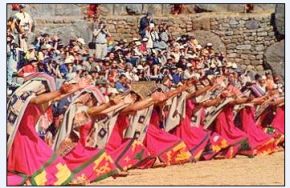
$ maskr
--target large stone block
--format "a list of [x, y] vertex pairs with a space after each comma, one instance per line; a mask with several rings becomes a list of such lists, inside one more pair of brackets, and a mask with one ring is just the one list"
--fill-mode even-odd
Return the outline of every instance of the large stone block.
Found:
[[284, 55], [285, 46], [285, 42], [286, 41], [282, 40], [281, 41], [274, 44], [268, 47], [264, 55], [264, 62], [266, 65], [270, 65], [270, 66], [274, 72], [284, 77], [285, 59], [285, 53]]
[[198, 41], [202, 44], [200, 45], [206, 45], [206, 43], [211, 42], [213, 44], [213, 48], [217, 50], [217, 51], [221, 51], [225, 52], [226, 50], [226, 48], [224, 44], [219, 36], [209, 31], [197, 30], [198, 31], [194, 31], [193, 33]]
[[285, 35], [285, 24], [284, 26], [285, 18], [285, 5], [283, 4], [277, 4], [275, 8], [275, 20], [274, 24], [279, 34], [284, 35]]
[[237, 45], [236, 49], [247, 50], [247, 49], [251, 49], [251, 45]]
[[258, 45], [255, 47], [256, 51], [263, 51], [265, 47], [263, 46], [265, 45]]
[[259, 27], [260, 22], [256, 20], [253, 19], [251, 20], [246, 21], [245, 25], [247, 29], [253, 30], [254, 29], [258, 29]]

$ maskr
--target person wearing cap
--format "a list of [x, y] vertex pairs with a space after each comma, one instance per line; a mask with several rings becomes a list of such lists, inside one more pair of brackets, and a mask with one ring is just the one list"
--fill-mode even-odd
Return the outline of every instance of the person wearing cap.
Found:
[[36, 58], [36, 55], [35, 46], [31, 44], [28, 46], [28, 50], [25, 55], [25, 59], [27, 59], [27, 60], [32, 58]]
[[24, 4], [20, 4], [19, 7], [20, 7], [19, 12], [14, 15], [14, 24], [18, 30], [19, 38], [19, 42], [20, 48], [21, 48], [25, 51], [27, 50], [28, 46], [27, 47], [28, 37], [29, 37], [28, 34], [30, 34], [32, 30], [33, 22], [32, 18], [31, 17], [25, 10], [26, 5]]
[[43, 44], [41, 47], [40, 51], [38, 53], [38, 59], [41, 61], [45, 59], [45, 58], [49, 56], [49, 50], [52, 46], [48, 44]]
[[187, 63], [186, 66], [186, 68], [182, 74], [182, 78], [185, 80], [193, 78], [195, 75], [195, 73], [194, 68], [192, 63]]
[[124, 92], [128, 90], [127, 85], [127, 78], [125, 74], [122, 74], [119, 76], [119, 80], [115, 83], [115, 87], [118, 91], [119, 92]]
[[207, 50], [209, 55], [214, 55], [215, 51], [214, 53], [213, 44], [212, 43], [208, 43], [206, 44], [206, 48]]
[[82, 38], [78, 38], [77, 41], [78, 46], [82, 49], [83, 49], [85, 44], [86, 44], [84, 39]]
[[[156, 46], [159, 40], [159, 37], [157, 31], [155, 31], [155, 25], [154, 23], [150, 23], [148, 27], [145, 29], [145, 33], [144, 37], [146, 37], [148, 39], [147, 44], [147, 49], [152, 49], [154, 47], [159, 47], [157, 46]], [[155, 42], [155, 46], [154, 44]]]
[[139, 28], [139, 33], [142, 39], [143, 38], [144, 38], [146, 30], [146, 29], [149, 25], [150, 23], [154, 23], [153, 21], [153, 17], [151, 12], [147, 12], [147, 14], [145, 16], [140, 19]]
[[176, 43], [173, 49], [173, 50], [170, 55], [172, 55], [175, 62], [179, 62], [181, 54], [180, 49], [180, 45], [177, 43]]
[[167, 44], [169, 40], [170, 36], [169, 36], [170, 34], [168, 32], [168, 26], [164, 24], [160, 24], [159, 27], [159, 32], [160, 42], [161, 40], [164, 44], [165, 46], [166, 44], [166, 49], [168, 48], [168, 44]]
[[99, 59], [105, 58], [105, 57], [107, 54], [107, 49], [108, 47], [107, 42], [107, 37], [111, 37], [111, 35], [106, 28], [106, 24], [102, 21], [100, 21], [97, 29], [96, 27], [93, 33], [93, 34], [95, 38], [96, 46], [96, 53], [95, 51], [96, 58], [101, 58]]
[[[65, 59], [64, 63], [59, 66], [59, 70], [62, 78], [67, 78], [67, 75], [73, 72], [73, 68], [74, 58], [73, 56], [69, 56]], [[72, 75], [73, 77], [73, 74]]]

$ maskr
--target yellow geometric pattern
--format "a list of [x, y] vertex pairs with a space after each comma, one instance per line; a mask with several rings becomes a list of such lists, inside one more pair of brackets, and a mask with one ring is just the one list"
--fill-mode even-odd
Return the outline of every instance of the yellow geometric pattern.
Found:
[[[112, 158], [104, 152], [99, 158], [94, 161], [94, 165], [93, 170], [95, 171], [96, 175], [97, 176], [101, 176], [99, 175], [105, 174], [111, 171], [112, 170], [110, 166], [113, 162]], [[102, 161], [105, 161], [105, 165], [104, 163], [101, 167], [100, 165]]]
[[66, 164], [58, 163], [56, 166], [56, 167], [58, 170], [58, 172], [56, 174], [57, 181], [53, 184], [56, 185], [60, 185], [65, 181], [71, 176], [71, 172], [69, 168], [68, 168]]
[[221, 143], [220, 141], [220, 145], [212, 145], [212, 150], [215, 152], [219, 152], [220, 150], [225, 148], [228, 147], [228, 143], [225, 139], [222, 139]]
[[[170, 164], [172, 160], [176, 162], [183, 162], [190, 159], [192, 155], [191, 154], [188, 150], [184, 142], [181, 142], [169, 151], [166, 153], [167, 157], [167, 161], [169, 165]], [[172, 159], [172, 155], [173, 153], [177, 153], [177, 154], [174, 159]]]
[[34, 182], [35, 180], [36, 185], [45, 185], [45, 184], [47, 181], [46, 175], [46, 171], [44, 169], [41, 173], [34, 177]]

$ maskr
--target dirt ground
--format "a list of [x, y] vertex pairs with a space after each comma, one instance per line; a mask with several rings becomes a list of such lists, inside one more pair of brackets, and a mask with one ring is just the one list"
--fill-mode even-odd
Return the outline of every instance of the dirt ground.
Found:
[[130, 170], [128, 177], [120, 177], [116, 179], [111, 178], [111, 177], [93, 184], [96, 185], [284, 185], [284, 152], [282, 151], [271, 155], [261, 156], [250, 158], [243, 156], [238, 156], [234, 159], [224, 160], [200, 161], [196, 163], [188, 163], [183, 165], [169, 166], [164, 168], [160, 168], [141, 170]]

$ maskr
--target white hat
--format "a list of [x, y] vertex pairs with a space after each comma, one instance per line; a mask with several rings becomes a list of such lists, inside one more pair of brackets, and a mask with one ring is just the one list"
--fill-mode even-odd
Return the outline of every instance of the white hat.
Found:
[[141, 43], [140, 41], [136, 41], [135, 43], [138, 47], [139, 45], [140, 47]]
[[127, 79], [132, 80], [132, 78], [129, 74], [129, 72], [127, 72], [123, 74], [125, 75]]
[[53, 47], [49, 44], [46, 44], [44, 45], [40, 48], [46, 50], [47, 49], [51, 49]]
[[196, 48], [198, 49], [202, 49], [202, 46], [201, 45], [197, 45]]
[[108, 93], [114, 94], [118, 94], [119, 93], [117, 89], [115, 88], [113, 88], [109, 87], [108, 89]]
[[145, 37], [141, 40], [144, 41], [148, 41], [148, 38]]
[[138, 72], [135, 66], [132, 71], [133, 73], [137, 73]]
[[231, 68], [232, 67], [232, 63], [230, 62], [229, 61], [226, 65], [227, 68]]
[[116, 51], [123, 49], [122, 48], [118, 46], [117, 46], [113, 49]]
[[188, 54], [186, 55], [186, 59], [194, 59], [198, 56], [196, 54], [192, 55]]
[[193, 78], [194, 76], [197, 80], [198, 79], [202, 76], [198, 73], [194, 73], [194, 74]]
[[73, 84], [77, 83], [76, 78], [75, 80], [76, 74], [74, 73], [68, 73], [66, 76], [66, 81], [69, 83]]
[[82, 38], [78, 38], [77, 41], [78, 42], [84, 45], [85, 45], [85, 40]]
[[233, 63], [232, 66], [233, 69], [237, 69], [238, 68], [236, 63]]
[[212, 46], [212, 43], [207, 43], [206, 47], [207, 46]]
[[76, 68], [77, 72], [79, 70], [83, 70], [83, 67], [81, 65], [77, 65]]
[[214, 76], [213, 75], [208, 75], [207, 77], [210, 81]]
[[73, 56], [69, 56], [66, 58], [64, 63], [67, 64], [73, 63], [75, 59], [74, 58]]
[[152, 53], [157, 54], [158, 53], [156, 49], [152, 49]]
[[187, 67], [192, 67], [192, 63], [187, 63]]
[[221, 61], [217, 61], [217, 67], [222, 67], [223, 66]]

